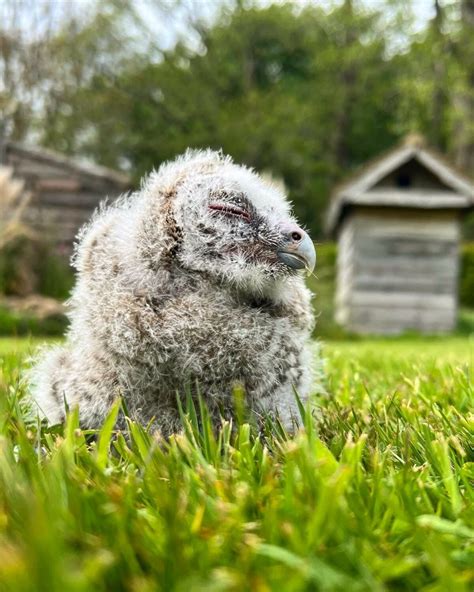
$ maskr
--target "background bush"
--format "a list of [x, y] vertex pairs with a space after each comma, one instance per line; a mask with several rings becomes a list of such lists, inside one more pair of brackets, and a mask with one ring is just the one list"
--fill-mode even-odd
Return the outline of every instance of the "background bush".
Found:
[[309, 287], [314, 294], [313, 303], [317, 321], [315, 331], [315, 336], [336, 339], [347, 337], [347, 332], [334, 321], [334, 297], [336, 286], [336, 270], [337, 248], [336, 243], [325, 243], [323, 244], [316, 244], [317, 258], [317, 262], [314, 274], [307, 281]]
[[64, 301], [69, 297], [74, 281], [74, 276], [68, 258], [56, 252], [51, 245], [22, 236], [16, 239], [0, 250], [0, 298], [5, 298], [4, 303], [0, 302], [0, 335], [7, 336], [40, 335], [46, 336], [62, 335], [67, 327], [68, 323], [66, 316], [59, 313], [40, 318], [34, 314], [13, 310], [8, 297], [26, 297], [33, 294], [53, 298], [60, 301]]
[[56, 252], [53, 246], [47, 243], [22, 237], [12, 242], [0, 251], [0, 295], [13, 296], [23, 296], [35, 293], [61, 300], [68, 298], [74, 282], [74, 275], [69, 263], [69, 258]]
[[16, 337], [25, 336], [59, 336], [63, 335], [68, 325], [68, 321], [66, 316], [60, 314], [47, 317], [42, 319], [9, 310], [7, 308], [0, 306], [0, 336]]
[[461, 253], [461, 262], [459, 288], [459, 300], [462, 307], [474, 308], [474, 242], [462, 244]]

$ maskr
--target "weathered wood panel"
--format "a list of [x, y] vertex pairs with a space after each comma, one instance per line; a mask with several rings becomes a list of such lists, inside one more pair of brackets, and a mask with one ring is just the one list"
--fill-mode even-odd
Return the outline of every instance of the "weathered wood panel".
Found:
[[11, 158], [8, 162], [9, 166], [13, 166], [18, 177], [24, 178], [31, 188], [42, 190], [41, 185], [43, 179], [62, 181], [73, 180], [82, 188], [87, 188], [102, 192], [119, 187], [119, 191], [123, 191], [124, 187], [102, 178], [96, 179], [89, 175], [82, 175], [78, 173], [74, 173], [67, 169], [62, 169], [56, 165], [47, 165], [34, 161], [25, 161]]
[[424, 191], [411, 191], [413, 192], [390, 190], [380, 190], [376, 191], [371, 191], [352, 198], [352, 203], [360, 205], [370, 205], [376, 203], [380, 206], [385, 205], [388, 207], [401, 207], [410, 208], [431, 209], [435, 208], [439, 209], [462, 208], [467, 207], [467, 198], [448, 191], [444, 192], [440, 191], [430, 194]]
[[15, 177], [25, 180], [25, 187], [31, 194], [31, 200], [25, 214], [25, 222], [29, 223], [33, 229], [54, 241], [71, 245], [80, 227], [89, 219], [93, 212], [104, 199], [108, 198], [112, 201], [129, 189], [129, 183], [126, 177], [114, 171], [92, 165], [86, 165], [48, 151], [26, 148], [16, 145], [7, 145], [6, 156], [7, 163], [13, 168]]
[[456, 321], [456, 310], [452, 308], [448, 310], [444, 308], [424, 309], [404, 309], [368, 306], [351, 307], [348, 329], [359, 333], [372, 334], [399, 333], [408, 330], [416, 330], [428, 333], [451, 331]]
[[457, 240], [459, 236], [459, 228], [458, 219], [454, 212], [423, 211], [408, 209], [358, 207], [350, 217], [354, 231], [362, 232], [367, 236], [376, 236], [383, 237], [392, 236], [419, 237], [426, 236]]
[[[62, 209], [79, 208], [77, 207], [87, 209], [89, 212], [97, 207], [107, 196], [101, 194], [82, 191], [78, 192], [56, 192], [44, 191], [44, 192], [36, 194], [33, 200], [34, 205], [38, 204], [45, 207], [58, 207]], [[119, 196], [115, 195], [112, 197], [115, 198]]]
[[378, 258], [392, 256], [406, 257], [408, 261], [414, 257], [423, 258], [450, 258], [457, 253], [457, 241], [431, 237], [426, 238], [422, 237], [415, 238], [400, 234], [398, 236], [390, 235], [384, 238], [361, 236], [357, 238], [357, 244], [353, 246], [357, 251], [358, 257]]
[[77, 174], [75, 175], [69, 170], [59, 167], [55, 164], [50, 165], [30, 159], [22, 157], [18, 155], [11, 155], [8, 159], [8, 164], [14, 168], [17, 175], [25, 179], [35, 179], [45, 177], [51, 178], [54, 177], [60, 179], [67, 179], [73, 176], [77, 178]]
[[349, 302], [352, 292], [354, 277], [354, 252], [353, 248], [354, 234], [354, 228], [348, 220], [342, 227], [340, 232], [337, 259], [337, 281], [335, 299], [336, 308], [335, 317], [337, 322], [343, 325], [347, 324], [350, 318], [350, 311]]
[[417, 279], [420, 275], [427, 276], [437, 276], [441, 281], [453, 282], [457, 277], [457, 259], [455, 262], [445, 261], [427, 261], [422, 259], [410, 261], [396, 259], [395, 261], [387, 260], [390, 258], [382, 258], [370, 261], [360, 258], [355, 258], [354, 264], [354, 272], [357, 279], [360, 275], [365, 274], [371, 277], [386, 278], [387, 282], [391, 277], [401, 277], [410, 280]]
[[72, 192], [76, 193], [76, 192], [81, 190], [81, 186], [80, 182], [76, 179], [68, 178], [60, 178], [55, 177], [51, 178], [44, 178], [37, 181], [36, 186], [36, 190], [43, 193], [48, 191], [57, 193], [58, 192]]
[[430, 212], [428, 216], [414, 210], [407, 212], [386, 211], [374, 208], [375, 211], [364, 209], [352, 213], [343, 223], [339, 237], [340, 254], [337, 263], [336, 319], [353, 331], [368, 333], [394, 333], [409, 329], [427, 332], [449, 331], [455, 327], [457, 311], [457, 293], [459, 223], [454, 213]]
[[54, 222], [70, 222], [74, 223], [90, 216], [91, 212], [89, 208], [67, 208], [66, 213], [64, 208], [56, 207], [51, 207], [40, 205], [29, 207], [25, 214], [25, 220], [50, 220]]
[[352, 307], [351, 314], [352, 323], [376, 321], [377, 323], [394, 324], [406, 327], [412, 326], [414, 322], [421, 322], [433, 324], [438, 323], [444, 325], [452, 322], [454, 313], [454, 308], [447, 310], [443, 308], [425, 309], [403, 309], [391, 307], [375, 306], [369, 307], [365, 306]]
[[399, 276], [387, 277], [384, 275], [374, 275], [365, 274], [356, 276], [353, 289], [362, 292], [370, 291], [386, 293], [396, 293], [403, 292], [425, 294], [453, 294], [453, 288], [452, 282], [455, 277], [446, 276], [444, 278], [437, 275], [429, 277], [419, 277], [421, 276], [409, 277]]
[[357, 290], [352, 292], [350, 300], [352, 306], [381, 307], [398, 308], [407, 308], [412, 310], [427, 309], [448, 309], [454, 306], [455, 300], [453, 294], [423, 294], [398, 291], [397, 292], [361, 291]]

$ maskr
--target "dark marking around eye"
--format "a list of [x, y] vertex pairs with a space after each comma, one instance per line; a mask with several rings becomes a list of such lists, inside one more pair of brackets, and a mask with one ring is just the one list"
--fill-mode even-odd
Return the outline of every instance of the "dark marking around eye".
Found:
[[255, 209], [244, 193], [237, 190], [235, 191], [220, 190], [210, 192], [210, 202], [209, 209], [221, 215], [233, 216], [233, 217], [242, 219], [248, 223], [253, 223], [256, 215]]
[[218, 203], [212, 203], [208, 206], [210, 210], [221, 213], [227, 215], [241, 218], [249, 222], [251, 221], [251, 216], [247, 210], [241, 207], [232, 204]]

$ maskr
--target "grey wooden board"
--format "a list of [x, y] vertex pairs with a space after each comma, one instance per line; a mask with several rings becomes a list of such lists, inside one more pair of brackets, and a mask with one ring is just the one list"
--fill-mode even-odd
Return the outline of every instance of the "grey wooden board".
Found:
[[422, 219], [439, 220], [439, 221], [456, 219], [459, 215], [459, 212], [454, 212], [450, 210], [417, 211], [412, 208], [394, 208], [371, 206], [359, 206], [354, 208], [348, 216], [348, 218], [359, 218], [364, 217], [368, 219], [372, 218], [385, 218], [394, 221], [402, 219], [407, 220], [418, 220]]
[[37, 217], [35, 220], [30, 222], [33, 229], [39, 229], [43, 230], [47, 232], [51, 231], [57, 233], [61, 228], [65, 232], [69, 233], [76, 230], [89, 220], [85, 216], [82, 220], [68, 221], [62, 221], [60, 225], [58, 222], [51, 219], [45, 218], [41, 218]]
[[389, 257], [367, 258], [362, 256], [358, 256], [354, 258], [354, 275], [356, 276], [360, 273], [365, 273], [374, 276], [379, 276], [383, 275], [390, 276], [397, 275], [409, 278], [418, 277], [421, 275], [431, 276], [436, 275], [443, 278], [448, 277], [456, 277], [457, 272], [458, 258], [451, 259], [445, 258], [439, 260], [433, 259], [428, 259], [423, 257], [407, 259], [406, 257]]
[[456, 311], [456, 306], [453, 302], [448, 306], [437, 303], [430, 307], [410, 307], [407, 311], [406, 307], [394, 305], [390, 303], [382, 303], [380, 302], [374, 305], [369, 303], [363, 304], [353, 304], [351, 308], [351, 318], [355, 318], [362, 315], [376, 319], [401, 320], [417, 320], [422, 319], [434, 321], [437, 319], [451, 319]]
[[42, 207], [39, 209], [32, 209], [26, 210], [24, 217], [26, 223], [30, 225], [34, 230], [42, 235], [49, 236], [53, 241], [72, 242], [75, 238], [79, 230], [90, 218], [90, 211], [86, 210], [76, 211], [73, 217], [64, 216], [64, 210], [45, 211]]
[[337, 301], [345, 300], [349, 299], [349, 298], [352, 293], [354, 285], [354, 280], [352, 275], [348, 275], [344, 276], [340, 275], [337, 279], [337, 287], [335, 297]]
[[81, 188], [86, 188], [93, 189], [102, 194], [112, 193], [119, 196], [124, 190], [123, 186], [113, 184], [107, 179], [79, 173], [68, 169], [62, 169], [56, 164], [49, 165], [45, 163], [27, 160], [17, 160], [13, 159], [8, 162], [14, 167], [16, 177], [25, 179], [30, 188], [35, 189], [37, 179], [51, 178], [61, 179], [73, 179], [77, 180]]
[[349, 309], [346, 307], [337, 307], [335, 313], [335, 319], [338, 324], [345, 326], [347, 326], [347, 325], [349, 321]]
[[391, 327], [396, 328], [416, 328], [422, 330], [428, 330], [436, 327], [446, 329], [453, 328], [455, 324], [456, 314], [456, 309], [445, 310], [436, 308], [428, 310], [402, 310], [395, 308], [373, 307], [357, 307], [351, 309], [350, 314], [349, 321], [352, 326], [371, 327], [371, 329], [378, 328], [382, 329]]
[[351, 228], [353, 236], [358, 235], [378, 237], [410, 237], [414, 238], [431, 237], [440, 239], [455, 240], [459, 239], [459, 219], [455, 212], [418, 212], [382, 211], [378, 209], [372, 211], [365, 209], [356, 211], [348, 220], [347, 226]]
[[391, 293], [379, 291], [361, 291], [357, 290], [352, 292], [350, 302], [353, 307], [360, 306], [374, 308], [379, 307], [393, 309], [401, 308], [411, 310], [415, 312], [421, 310], [448, 309], [456, 307], [456, 299], [453, 294], [419, 294], [404, 292]]
[[426, 279], [415, 278], [393, 277], [389, 278], [370, 276], [358, 276], [354, 279], [353, 290], [362, 291], [372, 291], [394, 293], [403, 292], [425, 294], [452, 294], [456, 292], [456, 285], [455, 278], [442, 279], [435, 277]]
[[106, 197], [100, 193], [92, 193], [81, 191], [68, 193], [63, 191], [61, 192], [44, 192], [44, 191], [34, 197], [33, 203], [43, 206], [56, 206], [67, 209], [72, 208], [86, 208], [90, 211], [98, 206]]
[[55, 163], [50, 165], [33, 160], [14, 155], [9, 157], [8, 162], [14, 169], [16, 175], [26, 179], [33, 178], [41, 178], [45, 177], [52, 178], [71, 178], [78, 179], [80, 175], [72, 173], [70, 170], [58, 167]]
[[432, 192], [418, 190], [416, 191], [408, 191], [385, 190], [381, 189], [377, 191], [370, 191], [351, 197], [351, 204], [356, 205], [373, 205], [382, 206], [401, 207], [425, 209], [456, 209], [469, 207], [471, 203], [471, 199], [465, 196], [449, 192], [442, 192], [433, 190]]
[[415, 331], [424, 334], [444, 334], [451, 333], [455, 327], [455, 323], [445, 324], [435, 323], [437, 324], [410, 324], [406, 325], [396, 324], [355, 323], [342, 320], [341, 323], [345, 325], [350, 332], [356, 333], [362, 335], [399, 335], [407, 331]]
[[390, 257], [395, 256], [406, 256], [408, 261], [415, 257], [438, 258], [449, 258], [457, 254], [458, 246], [457, 241], [451, 240], [434, 239], [395, 237], [390, 236], [385, 238], [374, 239], [359, 237], [353, 249], [357, 249], [357, 253], [359, 257], [364, 256], [378, 258], [382, 256]]
[[115, 170], [88, 162], [71, 158], [67, 156], [42, 147], [34, 146], [30, 146], [9, 142], [6, 145], [6, 150], [7, 158], [20, 157], [18, 158], [33, 160], [50, 165], [55, 164], [62, 169], [67, 169], [73, 172], [77, 172], [82, 175], [92, 176], [98, 178], [103, 178], [115, 184], [126, 186], [131, 182], [128, 176]]
[[378, 321], [365, 320], [361, 321], [345, 320], [341, 321], [353, 332], [361, 334], [377, 334], [382, 335], [399, 334], [405, 331], [415, 331], [426, 334], [439, 333], [447, 333], [451, 332], [455, 329], [456, 323], [451, 321], [441, 322], [442, 321], [426, 322], [419, 321], [407, 322], [386, 323]]
[[346, 264], [350, 264], [354, 250], [352, 240], [351, 242], [347, 241], [345, 245], [339, 245], [338, 250], [337, 261], [338, 267], [342, 267]]
[[32, 221], [39, 220], [49, 220], [58, 223], [76, 223], [74, 222], [90, 218], [92, 213], [90, 209], [86, 208], [68, 208], [32, 206], [26, 209], [25, 214], [25, 219], [28, 219]]

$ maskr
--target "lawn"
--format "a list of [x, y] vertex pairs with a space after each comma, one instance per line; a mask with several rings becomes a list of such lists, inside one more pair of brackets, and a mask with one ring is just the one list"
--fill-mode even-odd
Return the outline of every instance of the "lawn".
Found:
[[96, 439], [78, 429], [77, 416], [72, 412], [64, 429], [40, 429], [24, 410], [18, 369], [38, 342], [0, 340], [0, 544], [0, 591], [187, 591], [351, 591], [374, 590], [449, 592], [474, 590], [474, 458], [473, 371], [474, 341], [461, 337], [446, 339], [403, 338], [394, 340], [339, 341], [324, 345], [328, 378], [328, 397], [318, 401], [314, 419], [305, 416], [306, 430], [289, 439], [277, 425], [271, 425], [260, 436], [243, 420], [233, 431], [228, 424], [214, 437], [205, 418], [200, 423], [192, 408], [184, 420], [185, 432], [166, 443], [152, 437], [131, 421], [126, 435], [113, 433], [113, 412]]

